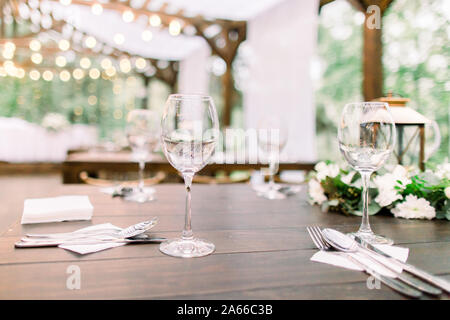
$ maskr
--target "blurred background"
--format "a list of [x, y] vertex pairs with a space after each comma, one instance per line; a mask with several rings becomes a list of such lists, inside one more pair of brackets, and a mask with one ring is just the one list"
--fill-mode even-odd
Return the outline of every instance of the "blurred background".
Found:
[[[190, 2], [170, 1], [10, 1], [2, 0], [2, 27], [0, 79], [0, 136], [1, 161], [20, 162], [62, 162], [68, 150], [102, 145], [112, 150], [127, 146], [124, 130], [127, 113], [135, 108], [147, 108], [161, 112], [168, 95], [173, 92], [208, 93], [213, 96], [220, 115], [222, 127], [249, 128], [257, 112], [284, 112], [291, 118], [289, 124], [294, 130], [287, 149], [294, 161], [339, 160], [336, 136], [339, 114], [346, 103], [364, 100], [363, 83], [363, 50], [365, 13], [355, 5], [358, 1], [337, 0], [333, 1], [249, 1], [242, 5], [235, 1], [194, 1]], [[449, 72], [450, 2], [446, 0], [393, 0], [382, 14], [382, 66], [383, 78], [382, 97], [390, 91], [394, 96], [409, 98], [408, 106], [437, 123], [441, 138], [440, 148], [427, 159], [430, 164], [448, 161], [450, 146], [450, 81]], [[26, 125], [22, 121], [27, 121], [26, 126], [39, 126], [51, 134], [42, 150], [31, 156], [21, 155], [27, 147], [20, 139], [29, 140], [29, 132], [11, 129]], [[267, 109], [254, 96], [264, 95], [265, 87], [276, 87], [278, 82], [285, 87], [276, 91], [267, 90], [275, 98]], [[225, 53], [215, 50], [232, 46], [234, 41], [238, 43], [231, 64]], [[136, 14], [145, 3], [149, 11], [144, 19]], [[207, 17], [204, 27], [194, 20], [198, 13]], [[226, 41], [216, 36], [226, 29], [229, 35]], [[435, 133], [427, 128], [430, 138], [427, 145], [433, 142]], [[180, 6], [187, 19], [177, 19]], [[240, 26], [236, 21], [247, 21], [245, 27]], [[67, 138], [55, 136], [63, 131]], [[218, 24], [223, 30], [213, 30]], [[216, 41], [212, 47], [208, 39]], [[233, 96], [227, 103], [226, 95]], [[60, 143], [61, 147], [49, 148]], [[231, 72], [231, 83], [227, 72]]]

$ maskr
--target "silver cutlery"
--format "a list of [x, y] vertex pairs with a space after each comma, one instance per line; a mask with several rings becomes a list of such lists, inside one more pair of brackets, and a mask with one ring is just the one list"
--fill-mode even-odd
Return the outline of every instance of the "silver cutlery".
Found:
[[[356, 255], [352, 255], [352, 253], [350, 253], [344, 256], [363, 269], [367, 273], [394, 290], [399, 292], [407, 296], [415, 298], [419, 298], [422, 294], [421, 292], [395, 279], [384, 276], [373, 270], [370, 266], [365, 263], [361, 262], [361, 260], [356, 258]], [[317, 248], [323, 251], [330, 251], [334, 248], [340, 251], [340, 246], [334, 247], [335, 243], [331, 243], [326, 239], [319, 227], [307, 227], [307, 230], [313, 242]]]
[[448, 293], [450, 293], [450, 283], [444, 279], [435, 276], [425, 271], [410, 264], [400, 261], [380, 250], [374, 246], [369, 243], [358, 237], [355, 237], [355, 240], [361, 245], [367, 249], [388, 259], [392, 262], [400, 266], [403, 270], [408, 272], [427, 281], [432, 284], [444, 290]]
[[379, 260], [375, 258], [371, 252], [366, 249], [362, 247], [354, 240], [350, 237], [336, 230], [332, 229], [323, 229], [322, 234], [329, 243], [334, 242], [335, 246], [333, 247], [340, 246], [341, 251], [348, 252], [357, 252], [361, 253], [368, 258], [374, 263], [386, 268], [395, 273], [397, 278], [407, 284], [417, 289], [429, 294], [434, 295], [439, 295], [443, 292], [441, 290], [422, 281], [408, 274], [401, 272], [399, 272], [395, 269], [390, 261], [386, 261], [386, 257], [381, 257], [385, 262]]
[[136, 239], [132, 238], [114, 239], [107, 239], [99, 240], [101, 239], [94, 240], [90, 239], [66, 241], [67, 242], [53, 241], [49, 240], [45, 241], [26, 241], [28, 242], [20, 241], [15, 243], [15, 248], [27, 248], [50, 247], [54, 247], [58, 246], [62, 244], [67, 245], [88, 245], [106, 243], [114, 243], [137, 244], [160, 243], [166, 241], [167, 239], [162, 237], [154, 238], [149, 237], [149, 238], [140, 239], [136, 238]]
[[108, 236], [118, 238], [128, 238], [143, 233], [147, 231], [156, 225], [158, 220], [155, 216], [153, 219], [146, 221], [133, 225], [121, 230], [119, 229], [112, 229], [114, 228], [95, 230], [88, 230], [83, 233], [83, 230], [79, 230], [69, 233], [38, 234], [27, 234], [26, 238], [22, 238], [23, 241], [27, 241], [37, 239], [56, 239], [60, 240], [77, 239], [94, 237], [99, 236]]

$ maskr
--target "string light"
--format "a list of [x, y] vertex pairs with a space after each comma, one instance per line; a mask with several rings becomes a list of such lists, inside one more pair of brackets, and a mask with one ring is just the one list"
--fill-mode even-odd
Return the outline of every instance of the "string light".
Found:
[[43, 58], [41, 54], [39, 53], [33, 53], [31, 56], [31, 61], [35, 64], [40, 64], [42, 62]]
[[161, 24], [161, 19], [158, 15], [154, 14], [155, 15], [151, 15], [149, 19], [149, 22], [152, 27], [159, 27]]
[[55, 60], [56, 65], [60, 67], [64, 67], [65, 66], [67, 62], [65, 57], [63, 56], [57, 56]]
[[59, 49], [63, 51], [67, 51], [70, 47], [70, 44], [68, 40], [63, 39], [59, 41], [58, 45]]
[[153, 35], [151, 31], [149, 30], [144, 30], [141, 35], [142, 39], [143, 40], [147, 42], [151, 41], [153, 37]]
[[180, 34], [181, 30], [181, 25], [179, 21], [177, 20], [172, 20], [169, 25], [169, 32], [172, 36], [176, 36]]
[[11, 51], [15, 51], [16, 49], [16, 45], [12, 42], [6, 42], [4, 45], [4, 50]]
[[45, 81], [51, 81], [53, 78], [53, 73], [51, 71], [47, 70], [43, 72], [42, 77]]
[[106, 75], [110, 77], [114, 76], [116, 74], [116, 70], [113, 66], [111, 67], [106, 70], [105, 71]]
[[147, 64], [146, 60], [140, 57], [141, 58], [137, 58], [135, 62], [135, 66], [139, 69], [141, 70], [145, 68], [147, 65]]
[[25, 70], [21, 68], [18, 68], [16, 74], [16, 76], [20, 79], [24, 78], [25, 74]]
[[12, 59], [14, 56], [14, 51], [7, 50], [5, 49], [2, 54], [2, 56], [6, 59]]
[[120, 45], [124, 43], [125, 39], [124, 35], [122, 33], [118, 33], [116, 34], [115, 34], [113, 39], [116, 44]]
[[131, 64], [129, 60], [130, 59], [123, 58], [125, 59], [121, 59], [119, 64], [122, 72], [127, 73], [131, 71]]
[[91, 10], [93, 14], [98, 15], [102, 14], [103, 10], [103, 8], [101, 4], [97, 3], [96, 3], [92, 5]]
[[101, 67], [106, 70], [107, 69], [111, 67], [112, 65], [112, 63], [110, 59], [108, 58], [104, 58], [101, 62]]
[[121, 119], [122, 119], [123, 115], [123, 113], [121, 109], [116, 109], [113, 113], [114, 118], [118, 120]]
[[124, 11], [122, 15], [122, 18], [124, 22], [129, 23], [133, 21], [135, 17], [133, 12], [132, 11], [127, 9], [127, 10]]
[[40, 75], [39, 71], [35, 70], [31, 70], [29, 74], [30, 79], [34, 80], [35, 81], [39, 80], [40, 76]]
[[85, 57], [83, 57], [80, 61], [80, 66], [85, 69], [87, 69], [91, 66], [91, 62], [89, 58]]
[[70, 5], [72, 1], [70, 0], [60, 0], [60, 3], [65, 6], [69, 6]]
[[65, 82], [69, 81], [71, 77], [70, 73], [66, 70], [64, 70], [60, 72], [59, 76], [60, 80]]
[[99, 70], [96, 68], [94, 68], [89, 71], [89, 76], [93, 79], [97, 79], [99, 78], [101, 74]]
[[88, 97], [88, 102], [90, 105], [94, 105], [96, 104], [98, 100], [96, 96], [94, 95], [92, 95]]
[[29, 48], [33, 51], [39, 51], [41, 48], [41, 44], [38, 40], [34, 39], [32, 40], [31, 40], [29, 44]]
[[86, 38], [85, 43], [86, 47], [90, 48], [94, 48], [97, 42], [95, 38], [91, 36], [90, 36]]
[[74, 79], [79, 80], [83, 78], [84, 76], [84, 71], [82, 69], [78, 68], [77, 68], [73, 70], [73, 75]]

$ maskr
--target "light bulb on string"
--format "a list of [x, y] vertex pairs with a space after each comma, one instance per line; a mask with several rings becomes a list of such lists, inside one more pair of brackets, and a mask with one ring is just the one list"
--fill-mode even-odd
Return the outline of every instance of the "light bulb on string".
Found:
[[94, 3], [91, 8], [92, 13], [96, 15], [98, 15], [102, 14], [103, 10], [103, 9], [102, 5], [98, 3]]
[[53, 72], [52, 72], [48, 70], [44, 71], [42, 74], [42, 78], [46, 81], [51, 81], [53, 78]]

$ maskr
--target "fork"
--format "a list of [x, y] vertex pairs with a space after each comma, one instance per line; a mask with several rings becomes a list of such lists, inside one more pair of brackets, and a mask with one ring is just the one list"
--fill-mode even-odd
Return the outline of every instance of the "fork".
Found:
[[[369, 266], [366, 264], [361, 262], [350, 253], [345, 255], [343, 255], [355, 264], [362, 268], [365, 272], [394, 290], [399, 292], [409, 297], [418, 298], [422, 295], [420, 291], [416, 290], [405, 284], [395, 279], [390, 278], [382, 275], [375, 271]], [[307, 227], [307, 230], [313, 242], [318, 249], [322, 251], [334, 251], [331, 245], [325, 240], [319, 227], [315, 226], [316, 227]], [[341, 255], [343, 253], [338, 253]]]

